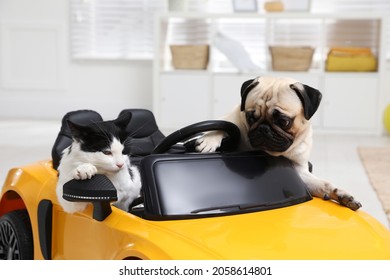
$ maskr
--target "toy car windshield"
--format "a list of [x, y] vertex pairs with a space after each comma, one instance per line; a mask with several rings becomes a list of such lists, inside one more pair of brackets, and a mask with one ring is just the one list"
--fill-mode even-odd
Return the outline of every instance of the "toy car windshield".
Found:
[[159, 219], [192, 218], [203, 216], [213, 216], [266, 210], [289, 206], [310, 200], [311, 196], [307, 190], [305, 185], [294, 169], [290, 161], [281, 157], [277, 158], [257, 153], [248, 153], [244, 154], [233, 153], [229, 154], [179, 155], [154, 155], [146, 157], [141, 163], [143, 172], [143, 182], [149, 186], [145, 188], [145, 210], [146, 218]]

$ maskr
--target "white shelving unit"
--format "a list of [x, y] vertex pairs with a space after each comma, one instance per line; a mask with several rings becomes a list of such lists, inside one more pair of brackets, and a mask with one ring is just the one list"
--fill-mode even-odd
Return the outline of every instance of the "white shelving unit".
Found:
[[[257, 76], [289, 76], [320, 90], [323, 94], [323, 101], [312, 121], [317, 131], [353, 133], [378, 134], [382, 133], [381, 117], [385, 103], [383, 82], [385, 70], [386, 17], [380, 14], [314, 14], [308, 13], [228, 14], [165, 13], [157, 15], [156, 24], [156, 53], [154, 63], [154, 111], [162, 129], [166, 131], [171, 131], [197, 121], [219, 118], [231, 110], [240, 100], [240, 87], [243, 82]], [[337, 46], [370, 47], [378, 59], [378, 70], [374, 72], [325, 72], [325, 65], [327, 54], [330, 48]], [[307, 45], [314, 47], [315, 51], [310, 69], [304, 72], [282, 71], [273, 71], [271, 65], [271, 57], [267, 48], [272, 45], [286, 45], [290, 46]], [[172, 66], [169, 44], [182, 43], [183, 40], [210, 44], [210, 56], [208, 68], [204, 70], [175, 70]], [[214, 46], [215, 35], [224, 28], [244, 46], [253, 60], [261, 68], [250, 73], [242, 73], [232, 66], [228, 59]], [[246, 33], [255, 34], [254, 38], [245, 38]], [[351, 24], [357, 27], [350, 32]], [[257, 37], [257, 29], [260, 35]]]

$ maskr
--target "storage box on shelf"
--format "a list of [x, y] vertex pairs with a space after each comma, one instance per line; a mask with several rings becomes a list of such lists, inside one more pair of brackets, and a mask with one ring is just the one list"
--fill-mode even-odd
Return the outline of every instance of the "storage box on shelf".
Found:
[[209, 45], [170, 45], [172, 56], [172, 62], [175, 69], [206, 69], [209, 61]]
[[272, 58], [272, 70], [277, 71], [308, 71], [311, 65], [314, 51], [314, 49], [310, 47], [297, 47], [275, 46], [270, 46], [270, 50]]
[[282, 1], [278, 1], [274, 0], [275, 1], [265, 1], [264, 4], [264, 10], [268, 12], [282, 12], [284, 9], [284, 5]]
[[377, 58], [373, 54], [370, 48], [358, 48], [345, 47], [341, 48], [332, 48], [329, 52], [327, 57], [326, 66], [326, 71], [336, 71], [359, 72], [373, 72], [377, 71]]
[[[157, 38], [156, 55], [154, 63], [154, 110], [162, 128], [171, 131], [196, 121], [221, 117], [240, 102], [240, 87], [243, 82], [253, 77], [269, 75], [276, 76], [289, 76], [318, 89], [323, 93], [323, 101], [313, 120], [316, 130], [331, 132], [379, 134], [382, 130], [381, 114], [382, 110], [383, 90], [381, 81], [384, 75], [386, 25], [384, 16], [377, 14], [356, 14], [352, 13], [336, 14], [284, 13], [262, 14], [197, 14], [187, 13], [161, 14], [157, 16]], [[171, 18], [201, 22], [209, 26], [202, 28], [210, 32], [203, 36], [197, 29], [193, 35], [207, 41], [208, 49], [208, 60], [207, 67], [171, 67], [176, 64], [170, 50], [170, 45], [176, 45], [169, 38], [167, 27]], [[333, 70], [337, 62], [332, 61], [332, 56], [328, 56], [334, 46], [346, 44], [351, 48], [361, 47], [360, 42], [365, 43], [364, 48], [370, 48], [376, 64], [359, 72], [354, 72], [357, 68], [350, 68], [341, 72]], [[215, 40], [220, 34], [221, 26], [225, 28], [221, 31], [233, 31], [227, 35], [245, 48], [250, 58], [259, 66], [257, 70], [241, 72], [238, 68], [234, 70], [232, 61], [215, 46]], [[365, 38], [356, 38], [356, 33], [349, 35], [345, 28], [356, 25], [365, 32], [358, 33]], [[244, 38], [245, 32], [257, 38]], [[279, 47], [288, 45], [288, 49]]]

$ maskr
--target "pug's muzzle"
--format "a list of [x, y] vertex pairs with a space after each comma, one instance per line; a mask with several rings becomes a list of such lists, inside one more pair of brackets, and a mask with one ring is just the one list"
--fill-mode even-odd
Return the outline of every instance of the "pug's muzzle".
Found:
[[257, 150], [257, 149], [271, 152], [284, 152], [293, 144], [294, 140], [293, 136], [285, 132], [281, 131], [276, 131], [272, 126], [267, 123], [262, 123], [248, 132], [248, 139], [250, 144], [253, 148]]

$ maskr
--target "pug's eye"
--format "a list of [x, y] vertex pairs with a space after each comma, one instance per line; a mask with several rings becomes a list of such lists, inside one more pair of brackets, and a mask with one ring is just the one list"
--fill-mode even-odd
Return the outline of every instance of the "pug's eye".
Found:
[[255, 115], [255, 110], [251, 110], [253, 111], [247, 111], [246, 114], [246, 118], [247, 122], [249, 125], [250, 126], [255, 123], [258, 119]]
[[112, 153], [110, 150], [106, 150], [101, 152], [103, 153], [103, 154], [108, 156], [113, 154]]
[[283, 130], [287, 130], [291, 128], [293, 121], [294, 120], [290, 118], [277, 110], [276, 109], [273, 113], [274, 124], [283, 129]]
[[283, 129], [287, 129], [291, 127], [291, 123], [292, 123], [290, 119], [279, 119], [277, 122], [278, 126], [282, 128]]

